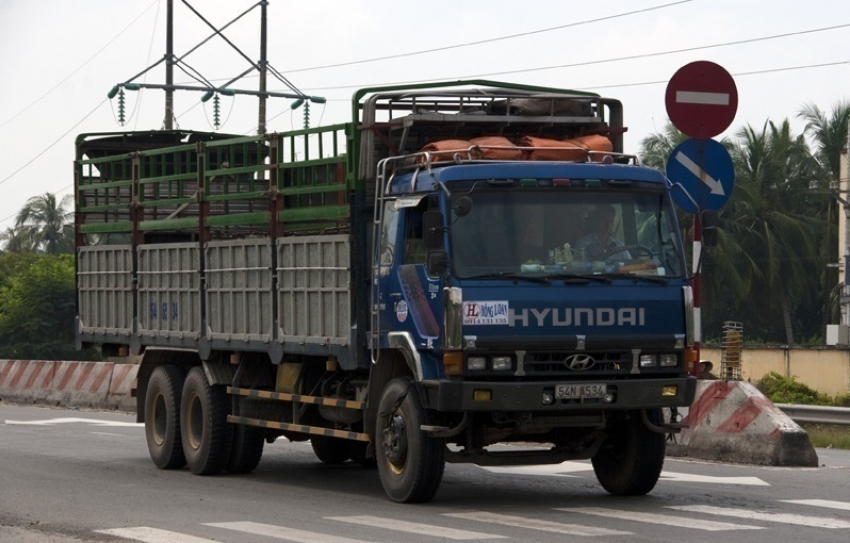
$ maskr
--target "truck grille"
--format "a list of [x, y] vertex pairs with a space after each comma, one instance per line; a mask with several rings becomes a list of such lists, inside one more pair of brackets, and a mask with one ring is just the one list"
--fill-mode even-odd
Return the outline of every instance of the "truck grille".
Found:
[[581, 376], [616, 375], [628, 375], [632, 368], [632, 354], [628, 351], [598, 352], [573, 351], [571, 352], [529, 352], [525, 354], [523, 367], [527, 377], [549, 377], [568, 376], [573, 379]]

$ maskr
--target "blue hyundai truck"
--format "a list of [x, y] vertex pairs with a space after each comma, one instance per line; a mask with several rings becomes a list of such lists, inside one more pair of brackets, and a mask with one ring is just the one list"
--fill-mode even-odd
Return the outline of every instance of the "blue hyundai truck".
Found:
[[329, 464], [354, 461], [377, 470], [388, 498], [398, 502], [427, 502], [438, 492], [446, 461], [492, 466], [542, 464], [589, 458], [602, 488], [615, 495], [643, 495], [654, 489], [664, 463], [666, 434], [680, 430], [675, 413], [695, 398], [693, 290], [670, 192], [681, 188], [624, 153], [622, 104], [595, 94], [486, 81], [458, 82], [363, 89], [353, 95], [351, 123], [250, 137], [186, 131], [120, 132], [78, 136], [75, 175], [79, 345], [100, 345], [105, 354], [130, 353], [141, 357], [133, 392], [153, 463], [164, 470], [187, 467], [195, 474], [246, 473], [259, 465], [264, 445], [278, 438], [310, 442], [318, 459]]

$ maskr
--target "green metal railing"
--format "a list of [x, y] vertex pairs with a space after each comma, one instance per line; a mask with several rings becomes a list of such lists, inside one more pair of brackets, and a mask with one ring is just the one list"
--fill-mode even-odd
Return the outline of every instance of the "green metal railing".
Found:
[[204, 230], [208, 235], [234, 237], [275, 232], [282, 233], [340, 227], [349, 217], [350, 190], [353, 186], [346, 151], [351, 146], [352, 124], [337, 125], [262, 136], [244, 137], [138, 151], [128, 148], [113, 156], [77, 160], [77, 214], [80, 234], [166, 232], [183, 233]]

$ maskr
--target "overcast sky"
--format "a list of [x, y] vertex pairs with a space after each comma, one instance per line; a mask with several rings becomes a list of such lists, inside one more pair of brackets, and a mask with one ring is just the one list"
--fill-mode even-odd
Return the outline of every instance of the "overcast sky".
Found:
[[[850, 96], [850, 14], [846, 0], [620, 0], [591, 2], [574, 0], [493, 1], [433, 0], [426, 2], [371, 0], [270, 0], [268, 11], [268, 56], [270, 64], [306, 94], [327, 97], [328, 105], [312, 107], [312, 126], [348, 121], [348, 101], [356, 87], [436, 79], [449, 80], [471, 77], [592, 91], [624, 101], [627, 152], [637, 153], [641, 139], [664, 128], [667, 118], [664, 102], [666, 83], [679, 67], [696, 60], [716, 61], [735, 76], [739, 94], [739, 111], [730, 129], [719, 137], [733, 136], [741, 127], [789, 118], [797, 134], [805, 126], [796, 116], [804, 104], [813, 103], [825, 110]], [[123, 129], [117, 122], [117, 100], [106, 99], [112, 85], [126, 81], [164, 57], [166, 0], [0, 0], [0, 232], [13, 225], [15, 215], [30, 197], [45, 193], [72, 194], [74, 139], [78, 133], [160, 129], [164, 118], [164, 92], [157, 90], [127, 93], [127, 121]], [[221, 84], [250, 68], [248, 63], [217, 37], [184, 59], [215, 84]], [[258, 107], [253, 97], [222, 98], [222, 133], [255, 134]], [[175, 110], [180, 128], [210, 131], [212, 127], [212, 102], [200, 104], [200, 92], [177, 93]], [[211, 32], [180, 0], [175, 0], [175, 53], [180, 57]], [[259, 60], [259, 8], [226, 29], [224, 34], [252, 60]], [[254, 0], [190, 0], [190, 4], [214, 24], [221, 26], [255, 4]], [[268, 108], [268, 131], [284, 131], [304, 125], [301, 110], [290, 112], [290, 99], [271, 99]], [[135, 81], [166, 82], [162, 64]], [[232, 87], [257, 90], [258, 78], [251, 75]], [[175, 83], [194, 83], [187, 75], [176, 71]], [[288, 90], [270, 77], [269, 90]], [[356, 62], [394, 55], [405, 56], [370, 62]], [[484, 44], [452, 47], [487, 40]]]

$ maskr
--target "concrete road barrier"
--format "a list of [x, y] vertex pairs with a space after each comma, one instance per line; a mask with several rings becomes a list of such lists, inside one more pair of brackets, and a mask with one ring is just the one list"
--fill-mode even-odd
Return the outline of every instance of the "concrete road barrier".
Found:
[[51, 361], [13, 360], [0, 360], [0, 398], [22, 403], [39, 403], [46, 402], [51, 389], [55, 367], [55, 363]]
[[0, 400], [26, 404], [42, 404], [71, 407], [114, 409], [125, 411], [135, 411], [135, 399], [130, 397], [130, 389], [139, 367], [135, 364], [118, 364], [110, 362], [0, 360]]
[[684, 456], [708, 460], [776, 466], [816, 467], [818, 463], [817, 455], [805, 431], [771, 402], [752, 383], [736, 381], [705, 380], [699, 382], [695, 402], [686, 413], [683, 420], [691, 426], [675, 436], [675, 441], [668, 449], [671, 455]]

